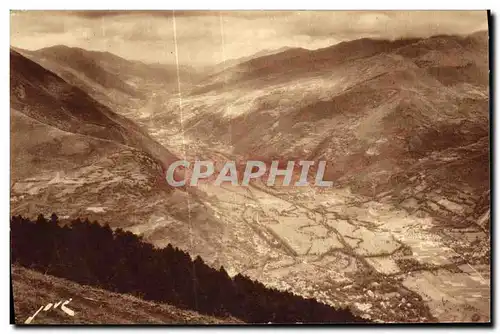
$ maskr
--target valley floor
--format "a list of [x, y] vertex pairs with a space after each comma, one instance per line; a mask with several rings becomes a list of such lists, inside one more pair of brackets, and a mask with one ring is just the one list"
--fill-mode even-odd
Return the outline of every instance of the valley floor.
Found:
[[[351, 192], [349, 188], [285, 187], [269, 187], [259, 181], [251, 183], [249, 187], [203, 185], [199, 187], [206, 195], [199, 198], [225, 225], [218, 235], [227, 246], [243, 244], [251, 237], [254, 247], [251, 258], [224, 263], [225, 268], [234, 273], [241, 272], [269, 286], [314, 298], [334, 306], [350, 307], [359, 315], [374, 321], [385, 322], [490, 322], [490, 275], [489, 254], [490, 250], [488, 228], [479, 222], [466, 222], [467, 213], [479, 199], [464, 190], [457, 189], [450, 195], [450, 189], [423, 178], [403, 191], [408, 193], [408, 199], [396, 205], [390, 192], [368, 197]], [[459, 217], [462, 211], [464, 224], [446, 224], [442, 216]], [[154, 238], [154, 225], [141, 227], [143, 233], [151, 229], [151, 241], [161, 244], [161, 240]], [[211, 154], [211, 159], [234, 160], [219, 152]], [[218, 252], [219, 259], [225, 255]]]
[[[487, 238], [483, 229], [472, 227], [465, 231], [448, 228], [437, 229], [431, 217], [419, 217], [385, 203], [369, 200], [365, 201], [348, 191], [338, 190], [315, 192], [313, 188], [308, 191], [273, 191], [255, 184], [247, 189], [231, 187], [220, 189], [206, 189], [216, 197], [211, 202], [221, 216], [238, 212], [242, 223], [250, 227], [260, 240], [262, 248], [255, 252], [260, 254], [252, 263], [246, 265], [244, 273], [274, 287], [291, 290], [302, 295], [314, 297], [331, 305], [349, 305], [358, 310], [359, 314], [372, 320], [385, 322], [398, 321], [450, 322], [489, 321], [490, 271], [489, 265], [473, 258], [480, 250], [478, 245], [470, 245], [474, 240]], [[458, 246], [465, 250], [469, 253], [457, 253]], [[455, 232], [452, 242], [448, 234]], [[245, 205], [234, 205], [239, 202]]]

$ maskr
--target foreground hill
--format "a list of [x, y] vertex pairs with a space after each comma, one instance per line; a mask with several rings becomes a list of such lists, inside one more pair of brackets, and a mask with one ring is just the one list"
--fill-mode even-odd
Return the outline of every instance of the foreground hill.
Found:
[[11, 267], [11, 278], [14, 300], [15, 323], [21, 325], [41, 307], [50, 303], [54, 304], [60, 301], [65, 301], [71, 298], [71, 302], [66, 306], [75, 312], [74, 316], [66, 315], [60, 308], [39, 312], [30, 324], [36, 325], [41, 324], [233, 324], [242, 322], [231, 317], [217, 318], [200, 314], [196, 312], [180, 309], [167, 304], [150, 302], [125, 294], [119, 294], [85, 285], [81, 285], [71, 281], [45, 274], [16, 265]]
[[297, 322], [310, 323], [346, 323], [365, 322], [366, 320], [354, 315], [349, 309], [338, 309], [312, 299], [307, 299], [289, 292], [267, 288], [261, 283], [239, 274], [231, 278], [223, 267], [216, 269], [209, 266], [198, 256], [193, 260], [189, 254], [169, 244], [166, 248], [155, 248], [134, 234], [118, 229], [113, 231], [108, 225], [104, 226], [87, 221], [75, 220], [70, 223], [60, 224], [57, 217], [54, 213], [49, 221], [40, 215], [35, 223], [18, 216], [11, 219], [11, 238], [12, 262], [50, 274], [121, 293], [132, 293], [148, 300], [163, 302], [209, 315], [223, 317], [229, 314], [250, 323], [293, 323]]

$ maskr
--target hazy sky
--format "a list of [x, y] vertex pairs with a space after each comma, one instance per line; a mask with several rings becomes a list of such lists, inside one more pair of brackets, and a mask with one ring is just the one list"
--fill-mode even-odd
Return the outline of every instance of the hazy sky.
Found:
[[200, 65], [218, 63], [224, 60], [250, 55], [264, 49], [275, 49], [285, 46], [313, 49], [324, 47], [343, 41], [366, 37], [390, 38], [427, 36], [438, 34], [467, 34], [475, 31], [487, 29], [487, 13], [483, 11], [391, 11], [387, 12], [365, 11], [229, 11], [221, 12], [175, 11], [175, 21], [172, 11], [13, 11], [11, 15], [11, 46], [33, 50], [54, 45], [61, 44], [93, 50], [108, 51], [123, 57], [148, 62], [175, 63], [174, 27], [175, 28], [179, 61], [186, 64]]

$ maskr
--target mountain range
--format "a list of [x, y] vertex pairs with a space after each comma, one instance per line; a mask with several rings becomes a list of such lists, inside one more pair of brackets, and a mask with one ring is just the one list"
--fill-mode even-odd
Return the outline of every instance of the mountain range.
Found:
[[[158, 247], [171, 243], [205, 259], [213, 267], [224, 266], [230, 274], [243, 273], [274, 288], [284, 289], [337, 306], [350, 306], [356, 314], [375, 321], [487, 321], [490, 311], [484, 300], [489, 297], [489, 199], [490, 193], [488, 32], [482, 31], [465, 36], [448, 35], [392, 40], [358, 39], [315, 50], [292, 48], [258, 52], [253, 56], [227, 61], [202, 71], [185, 66], [150, 64], [125, 59], [112, 54], [59, 45], [34, 51], [11, 48], [11, 213], [32, 216], [57, 212], [61, 220], [88, 216], [141, 235]], [[328, 161], [325, 178], [334, 182], [333, 189], [269, 187], [257, 180], [248, 187], [212, 186], [172, 189], [164, 180], [164, 170], [171, 163], [178, 159], [217, 161], [278, 160]], [[457, 294], [455, 284], [468, 287]], [[430, 297], [425, 294], [430, 288], [437, 292]], [[441, 293], [450, 303], [441, 305]]]

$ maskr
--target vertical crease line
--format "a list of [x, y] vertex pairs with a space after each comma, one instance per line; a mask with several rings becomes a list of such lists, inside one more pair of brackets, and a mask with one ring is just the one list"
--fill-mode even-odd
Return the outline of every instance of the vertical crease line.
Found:
[[[225, 68], [226, 64], [225, 45], [224, 32], [223, 21], [221, 11], [219, 11], [219, 21], [221, 40], [221, 51], [222, 61], [224, 66], [223, 71]], [[226, 225], [223, 221], [222, 223], [223, 229], [223, 233], [221, 233], [221, 243], [224, 244], [227, 240], [227, 230]], [[231, 119], [229, 119], [229, 147], [233, 146], [232, 145], [232, 130]], [[226, 86], [227, 82], [225, 74], [224, 75], [224, 86]], [[236, 196], [233, 192], [233, 202], [236, 198]], [[223, 263], [222, 259], [221, 261], [220, 259], [221, 264]], [[227, 108], [232, 108], [229, 106], [227, 106]], [[217, 254], [218, 259], [219, 258], [219, 254]]]
[[[221, 43], [222, 59], [224, 66], [223, 71], [225, 72], [226, 58], [225, 53], [225, 48], [224, 29], [222, 15], [220, 11], [219, 12], [219, 23], [220, 27]], [[230, 148], [232, 145], [232, 130], [231, 117], [229, 112], [229, 140]], [[224, 72], [224, 85], [228, 84], [227, 83], [227, 76]], [[231, 110], [231, 106], [230, 105], [225, 108]]]
[[[175, 16], [175, 10], [172, 10], [172, 17], [174, 41], [174, 45], [176, 66], [177, 81], [178, 97], [178, 101], [180, 121], [180, 128], [182, 136], [182, 148], [184, 159], [185, 161], [187, 157], [186, 154], [186, 147], [184, 130], [183, 123], [183, 118], [181, 84], [180, 78], [179, 59], [178, 52], [176, 19]], [[193, 250], [192, 223], [191, 218], [191, 214], [190, 199], [189, 194], [186, 197], [187, 201], [188, 213], [188, 222], [189, 230], [190, 248], [192, 252]], [[193, 287], [193, 293], [195, 301], [195, 306], [198, 310], [198, 301], [197, 299], [195, 282], [196, 276], [195, 265], [192, 261], [192, 269], [193, 275], [192, 279]]]

